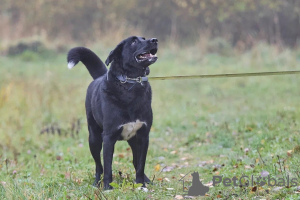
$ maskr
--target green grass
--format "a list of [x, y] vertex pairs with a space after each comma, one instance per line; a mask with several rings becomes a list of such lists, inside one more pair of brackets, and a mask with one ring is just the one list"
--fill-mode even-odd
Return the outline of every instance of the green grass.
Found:
[[[148, 186], [149, 192], [131, 189], [134, 178], [134, 170], [131, 163], [132, 155], [126, 142], [117, 142], [115, 149], [113, 168], [114, 181], [120, 187], [109, 192], [104, 192], [93, 187], [94, 162], [89, 152], [84, 103], [86, 88], [92, 79], [81, 63], [71, 71], [67, 69], [65, 55], [39, 56], [29, 51], [24, 55], [13, 57], [0, 57], [0, 199], [155, 199], [174, 199], [176, 195], [183, 195], [187, 193], [182, 191], [182, 184], [179, 180], [183, 174], [193, 171], [199, 172], [203, 184], [211, 184], [212, 178], [217, 175], [230, 178], [234, 176], [240, 177], [244, 175], [258, 177], [262, 171], [268, 171], [271, 177], [278, 179], [287, 175], [299, 179], [300, 133], [300, 79], [299, 75], [264, 77], [160, 81], [152, 82], [154, 122], [150, 136], [150, 144], [146, 167], [147, 174], [155, 183]], [[184, 75], [289, 70], [299, 70], [300, 52], [288, 50], [279, 51], [263, 44], [246, 53], [227, 56], [212, 54], [202, 55], [194, 48], [179, 51], [163, 50], [159, 51], [159, 61], [151, 67], [151, 76]], [[274, 188], [266, 186], [255, 188], [226, 187], [220, 185], [210, 188], [208, 196], [199, 198], [213, 199], [225, 197], [236, 192], [241, 199], [299, 199], [295, 187]], [[100, 57], [104, 60], [110, 50], [98, 50]], [[191, 184], [191, 175], [187, 175], [185, 184], [188, 188]], [[59, 127], [61, 135], [56, 132], [51, 135], [51, 128]], [[81, 122], [78, 127], [77, 120]]]

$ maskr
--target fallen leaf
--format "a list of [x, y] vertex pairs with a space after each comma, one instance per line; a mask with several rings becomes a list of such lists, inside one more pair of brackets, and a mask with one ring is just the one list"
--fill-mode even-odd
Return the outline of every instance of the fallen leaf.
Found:
[[184, 161], [188, 159], [188, 157], [182, 157], [180, 160]]
[[174, 188], [165, 188], [168, 190], [174, 190]]
[[273, 191], [278, 191], [282, 189], [284, 187], [275, 187], [274, 186]]
[[171, 181], [167, 178], [164, 178], [165, 181], [169, 182]]
[[175, 199], [183, 199], [185, 198], [181, 195], [177, 195], [176, 194]]
[[292, 154], [293, 150], [288, 150], [287, 153], [288, 156], [292, 156]]
[[255, 186], [250, 190], [253, 192], [257, 191], [257, 186]]
[[213, 182], [212, 181], [206, 184], [203, 185], [210, 187], [213, 186]]
[[244, 169], [251, 169], [252, 167], [248, 165], [243, 166], [246, 168]]
[[77, 184], [81, 184], [83, 180], [81, 179], [75, 179], [75, 181]]
[[175, 169], [175, 166], [167, 166], [163, 168], [162, 171], [165, 172], [169, 172]]
[[268, 171], [264, 171], [264, 169], [261, 173], [261, 177], [266, 177], [270, 174], [269, 173]]
[[161, 166], [159, 165], [161, 164], [157, 164], [154, 168], [155, 168], [155, 171], [160, 171]]
[[208, 160], [210, 161], [202, 161], [197, 165], [200, 167], [202, 167], [208, 164], [212, 164], [214, 161], [212, 160]]
[[177, 151], [173, 150], [175, 151], [171, 151], [170, 154], [174, 154], [173, 155], [177, 153]]
[[120, 158], [124, 158], [125, 157], [124, 154], [119, 154], [118, 157]]

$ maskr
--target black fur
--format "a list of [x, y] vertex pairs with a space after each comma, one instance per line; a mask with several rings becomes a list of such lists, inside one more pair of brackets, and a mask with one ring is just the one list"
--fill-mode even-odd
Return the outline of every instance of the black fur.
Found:
[[104, 64], [96, 54], [89, 49], [88, 49], [84, 47], [78, 47], [71, 49], [68, 53], [67, 60], [69, 64], [70, 62], [74, 63], [74, 66], [80, 61], [85, 65], [93, 79], [96, 79], [101, 76], [107, 72], [107, 70]]
[[[133, 152], [133, 162], [136, 172], [136, 183], [142, 183], [144, 187], [146, 182], [150, 182], [149, 178], [144, 174], [144, 170], [149, 142], [149, 134], [153, 118], [151, 104], [151, 88], [149, 82], [137, 83], [122, 83], [116, 78], [121, 75], [133, 78], [144, 76], [150, 72], [148, 66], [154, 63], [157, 59], [154, 55], [157, 51], [157, 39], [154, 38], [147, 40], [141, 37], [132, 36], [122, 41], [109, 55], [105, 62], [108, 66], [111, 62], [110, 70], [107, 72], [106, 68], [98, 56], [90, 50], [83, 47], [78, 47], [71, 49], [68, 55], [68, 62], [72, 62], [76, 64], [80, 61], [83, 62], [94, 79], [88, 87], [85, 105], [88, 125], [90, 150], [96, 164], [96, 176], [94, 185], [99, 185], [100, 178], [103, 173], [104, 189], [111, 189], [110, 183], [112, 182], [112, 163], [114, 147], [117, 140], [123, 140], [121, 135], [123, 128], [121, 125], [138, 120], [145, 122], [131, 139], [127, 140]], [[138, 60], [139, 55], [146, 52], [151, 52], [151, 56], [144, 60]], [[103, 153], [104, 169], [101, 163], [100, 154], [103, 144]]]

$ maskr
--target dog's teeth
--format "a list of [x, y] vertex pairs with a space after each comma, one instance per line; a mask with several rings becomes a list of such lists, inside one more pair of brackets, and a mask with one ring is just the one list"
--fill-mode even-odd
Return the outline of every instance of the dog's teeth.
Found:
[[68, 63], [68, 68], [71, 69], [75, 66], [75, 63], [71, 61], [71, 62]]

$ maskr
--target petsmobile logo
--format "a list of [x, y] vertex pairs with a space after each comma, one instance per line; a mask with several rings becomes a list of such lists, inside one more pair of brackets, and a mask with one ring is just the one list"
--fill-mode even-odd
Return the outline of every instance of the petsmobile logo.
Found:
[[274, 178], [269, 175], [265, 177], [260, 176], [256, 177], [252, 175], [251, 176], [251, 177], [243, 175], [243, 176], [238, 179], [237, 177], [229, 178], [224, 178], [221, 176], [213, 176], [213, 186], [215, 186], [218, 184], [222, 183], [224, 187], [238, 186], [243, 187], [247, 187], [251, 186], [252, 187], [256, 185], [262, 186], [266, 185], [270, 187], [278, 186], [281, 187], [294, 187], [298, 185], [298, 179], [296, 178], [291, 178], [290, 180], [289, 174], [286, 178], [277, 178], [279, 179]]

